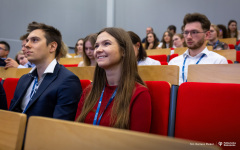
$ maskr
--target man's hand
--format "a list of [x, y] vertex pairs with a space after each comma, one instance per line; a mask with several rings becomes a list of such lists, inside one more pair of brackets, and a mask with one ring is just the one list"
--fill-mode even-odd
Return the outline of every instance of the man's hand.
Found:
[[15, 60], [11, 58], [8, 58], [5, 60], [6, 64], [5, 69], [10, 68], [17, 68], [19, 65]]

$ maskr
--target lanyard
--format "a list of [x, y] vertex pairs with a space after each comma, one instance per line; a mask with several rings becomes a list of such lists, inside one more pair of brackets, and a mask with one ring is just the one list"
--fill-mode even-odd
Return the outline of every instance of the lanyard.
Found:
[[[34, 77], [34, 84], [31, 91], [30, 95], [30, 99], [27, 105], [22, 113], [25, 113], [27, 109], [28, 108], [33, 96], [36, 92], [38, 87], [38, 77], [36, 77], [38, 76]], [[36, 89], [35, 87], [36, 85]]]
[[219, 42], [219, 40], [214, 44], [213, 49], [217, 49], [216, 48]]
[[[184, 60], [182, 70], [182, 77], [184, 83], [184, 76], [185, 64], [186, 60], [188, 56], [189, 55], [187, 55]], [[196, 64], [198, 64], [201, 60], [206, 54], [203, 54], [199, 59]], [[187, 80], [186, 81], [187, 83]]]
[[95, 114], [93, 125], [99, 125], [101, 120], [102, 116], [106, 109], [112, 101], [114, 98], [116, 94], [117, 90], [117, 87], [115, 90], [107, 104], [104, 110], [98, 120], [97, 122], [97, 119], [98, 115], [101, 105], [104, 92], [105, 88], [104, 86], [103, 92], [102, 90], [101, 96], [99, 100], [98, 106]]

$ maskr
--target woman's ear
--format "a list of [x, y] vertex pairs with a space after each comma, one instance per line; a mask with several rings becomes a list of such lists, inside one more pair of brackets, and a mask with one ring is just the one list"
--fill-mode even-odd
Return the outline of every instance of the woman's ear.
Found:
[[140, 47], [140, 42], [137, 42], [135, 45], [137, 48], [138, 50]]

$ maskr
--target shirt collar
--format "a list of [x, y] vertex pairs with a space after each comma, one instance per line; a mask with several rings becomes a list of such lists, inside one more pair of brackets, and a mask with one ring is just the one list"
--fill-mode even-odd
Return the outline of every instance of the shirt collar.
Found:
[[[54, 59], [48, 66], [45, 70], [43, 74], [43, 75], [47, 73], [53, 73], [56, 65], [57, 63], [56, 59]], [[36, 65], [35, 67], [31, 69], [30, 73], [31, 73], [36, 69]]]
[[[203, 55], [201, 54], [206, 54], [206, 56], [208, 56], [210, 51], [207, 49], [207, 47], [205, 47], [205, 49], [201, 52], [195, 56], [193, 57], [198, 57]], [[189, 54], [189, 49], [187, 49], [183, 54], [183, 58], [187, 57], [185, 56], [191, 57]]]

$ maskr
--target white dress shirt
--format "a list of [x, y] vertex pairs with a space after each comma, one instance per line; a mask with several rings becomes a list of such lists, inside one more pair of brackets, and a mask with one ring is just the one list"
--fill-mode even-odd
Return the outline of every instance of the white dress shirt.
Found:
[[138, 62], [139, 67], [141, 65], [160, 65], [162, 64], [158, 61], [148, 57], [146, 57], [145, 60], [142, 60]]
[[[205, 54], [205, 56], [200, 60], [198, 64], [228, 64], [227, 59], [224, 57], [214, 52], [208, 50], [206, 46], [205, 48], [202, 52], [197, 55], [193, 57], [189, 55], [189, 49], [187, 50], [186, 51], [184, 54], [174, 58], [169, 62], [169, 65], [175, 65], [179, 66], [179, 85], [186, 81], [187, 80], [188, 66], [190, 64], [196, 64], [203, 54]], [[184, 82], [183, 79], [182, 74], [183, 64], [186, 57], [187, 57], [185, 64], [184, 71]]]

